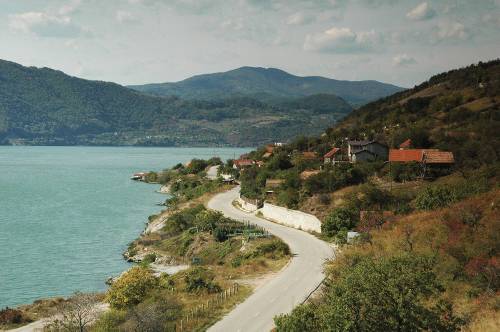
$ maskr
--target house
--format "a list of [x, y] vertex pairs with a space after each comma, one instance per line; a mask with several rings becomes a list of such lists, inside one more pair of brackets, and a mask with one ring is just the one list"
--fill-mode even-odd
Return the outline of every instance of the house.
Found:
[[320, 170], [307, 170], [300, 173], [300, 179], [305, 180], [312, 176], [316, 175], [320, 173]]
[[237, 169], [241, 169], [248, 168], [254, 165], [255, 163], [253, 160], [249, 159], [238, 159], [233, 161], [233, 168]]
[[272, 156], [272, 152], [265, 152], [262, 157], [262, 158], [266, 159], [271, 157]]
[[377, 155], [374, 153], [368, 150], [363, 150], [353, 153], [353, 155], [351, 157], [351, 162], [360, 162], [373, 161], [377, 159]]
[[408, 139], [406, 140], [402, 143], [399, 145], [399, 149], [401, 150], [410, 149], [412, 145], [412, 143], [411, 139]]
[[323, 156], [324, 163], [327, 164], [332, 163], [330, 164], [335, 164], [336, 161], [340, 161], [341, 159], [341, 149], [336, 147], [333, 148]]
[[370, 140], [365, 140], [361, 141], [348, 141], [348, 157], [351, 162], [362, 161], [372, 161], [378, 159], [383, 160], [387, 160], [388, 156], [388, 147], [385, 145], [376, 141]]
[[454, 156], [452, 152], [445, 151], [441, 151], [437, 149], [408, 149], [404, 150], [394, 149], [389, 150], [389, 162], [396, 162], [405, 163], [414, 162], [426, 164], [443, 165], [448, 165], [454, 163]]

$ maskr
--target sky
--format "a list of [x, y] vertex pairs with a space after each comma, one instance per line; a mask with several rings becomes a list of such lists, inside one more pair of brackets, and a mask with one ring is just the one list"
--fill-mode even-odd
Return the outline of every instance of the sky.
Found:
[[500, 57], [500, 0], [320, 0], [314, 1], [294, 0], [18, 0], [0, 0], [0, 59], [17, 62], [27, 66], [48, 67], [61, 70], [68, 74], [88, 79], [111, 81], [124, 85], [176, 81], [198, 74], [224, 71], [244, 66], [276, 67], [301, 76], [317, 75], [344, 80], [376, 80], [407, 87], [423, 82], [433, 75], [451, 69]]

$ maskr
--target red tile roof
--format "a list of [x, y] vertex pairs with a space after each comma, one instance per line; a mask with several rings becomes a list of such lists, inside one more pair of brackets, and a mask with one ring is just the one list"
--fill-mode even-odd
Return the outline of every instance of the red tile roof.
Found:
[[254, 164], [254, 161], [249, 159], [237, 159], [239, 160], [235, 160], [234, 163], [237, 167], [248, 166], [250, 166]]
[[408, 139], [406, 140], [402, 143], [399, 145], [399, 148], [403, 149], [407, 149], [411, 147], [412, 143], [411, 139]]
[[450, 164], [454, 163], [454, 156], [452, 152], [438, 151], [426, 151], [425, 150], [423, 159], [425, 163], [430, 164]]
[[410, 162], [414, 161], [417, 162], [421, 162], [423, 159], [423, 151], [425, 150], [419, 149], [404, 150], [394, 149], [390, 149], [389, 154], [389, 161], [392, 162]]
[[405, 149], [407, 150], [390, 149], [389, 154], [389, 162], [424, 162], [430, 164], [445, 164], [454, 163], [454, 158], [452, 152], [440, 151], [436, 149]]
[[340, 151], [340, 148], [336, 148], [336, 147], [334, 148], [324, 155], [324, 158], [329, 158], [333, 157], [336, 153]]

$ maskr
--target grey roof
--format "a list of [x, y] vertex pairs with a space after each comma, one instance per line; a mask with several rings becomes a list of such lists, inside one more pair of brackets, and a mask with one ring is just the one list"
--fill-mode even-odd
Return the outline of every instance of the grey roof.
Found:
[[346, 142], [350, 145], [358, 146], [362, 146], [370, 144], [376, 142], [373, 140], [361, 140], [359, 141], [354, 140]]

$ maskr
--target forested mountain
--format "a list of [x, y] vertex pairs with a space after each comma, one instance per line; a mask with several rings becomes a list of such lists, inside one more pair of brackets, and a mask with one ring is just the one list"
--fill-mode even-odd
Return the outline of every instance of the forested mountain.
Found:
[[351, 106], [339, 97], [331, 95], [322, 95], [276, 101], [270, 103], [246, 96], [235, 96], [207, 101], [195, 100], [184, 100], [177, 97], [162, 97], [150, 96], [113, 83], [83, 80], [48, 68], [25, 67], [15, 63], [0, 60], [0, 144], [115, 145], [191, 145], [199, 146], [216, 145], [251, 146], [271, 141], [286, 141], [298, 134], [317, 134], [352, 110]]
[[301, 97], [318, 94], [333, 94], [342, 98], [352, 105], [357, 106], [397, 92], [404, 89], [396, 86], [375, 81], [342, 81], [317, 76], [305, 77], [296, 76], [275, 68], [242, 67], [228, 72], [199, 75], [174, 83], [164, 83], [129, 86], [134, 89], [154, 95], [163, 96], [176, 96], [189, 99], [209, 100], [239, 96], [247, 96], [264, 101], [270, 101], [282, 98]]

